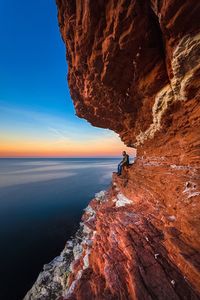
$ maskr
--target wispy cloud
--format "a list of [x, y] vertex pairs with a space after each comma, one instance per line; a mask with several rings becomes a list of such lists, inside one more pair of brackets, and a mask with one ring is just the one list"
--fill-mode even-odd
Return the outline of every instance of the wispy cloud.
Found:
[[71, 119], [53, 115], [51, 113], [47, 113], [26, 109], [11, 106], [4, 104], [1, 100], [0, 105], [0, 115], [6, 115], [6, 120], [10, 119], [16, 118], [18, 117], [20, 121], [24, 123], [27, 121], [29, 124], [34, 121], [35, 130], [38, 130], [35, 128], [39, 127], [42, 132], [45, 128], [46, 132], [53, 133], [55, 137], [64, 140], [70, 140], [68, 139], [75, 140], [77, 139], [82, 140], [87, 139], [89, 140], [106, 138], [109, 139], [116, 139], [116, 134], [109, 130], [102, 129], [94, 127], [84, 120], [74, 116], [75, 117]]
[[20, 153], [20, 151], [31, 153], [32, 151], [36, 152], [53, 154], [54, 153], [62, 153], [68, 155], [71, 153], [74, 155], [79, 155], [78, 153], [85, 155], [91, 155], [94, 153], [102, 154], [103, 155], [115, 153], [114, 155], [121, 152], [123, 145], [118, 136], [114, 132], [107, 130], [93, 127], [85, 121], [76, 117], [71, 119], [60, 116], [54, 116], [53, 113], [36, 111], [25, 108], [20, 108], [2, 103], [2, 100], [0, 103], [0, 128], [4, 129], [0, 131], [1, 139], [5, 141], [0, 150], [4, 156], [7, 148], [9, 153]]
[[53, 134], [56, 139], [55, 143], [65, 143], [69, 144], [71, 143], [71, 139], [67, 137], [67, 132], [68, 131], [64, 132], [63, 131], [56, 128], [50, 127], [48, 127], [48, 131], [52, 133], [53, 133]]

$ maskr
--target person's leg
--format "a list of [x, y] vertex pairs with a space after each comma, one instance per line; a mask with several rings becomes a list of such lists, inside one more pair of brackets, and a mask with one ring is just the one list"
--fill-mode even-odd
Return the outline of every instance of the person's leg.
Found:
[[120, 164], [118, 164], [118, 175], [121, 175], [122, 167], [122, 165]]
[[120, 170], [120, 164], [118, 164], [118, 169], [117, 173], [119, 174]]

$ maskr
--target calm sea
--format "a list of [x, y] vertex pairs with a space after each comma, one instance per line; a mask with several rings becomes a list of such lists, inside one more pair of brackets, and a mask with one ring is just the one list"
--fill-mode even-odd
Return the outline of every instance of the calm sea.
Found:
[[119, 159], [87, 159], [0, 159], [0, 262], [1, 266], [0, 271], [0, 299], [5, 300], [21, 300], [25, 294], [31, 287], [45, 263], [47, 263], [60, 253], [64, 247], [66, 240], [70, 238], [75, 232], [78, 227], [83, 210], [95, 193], [108, 187], [111, 180], [112, 172], [116, 170], [116, 166]]

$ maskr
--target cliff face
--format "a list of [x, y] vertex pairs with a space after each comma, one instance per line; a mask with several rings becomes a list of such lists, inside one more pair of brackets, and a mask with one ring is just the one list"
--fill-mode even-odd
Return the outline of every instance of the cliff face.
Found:
[[[112, 0], [106, 1], [73, 1], [57, 0], [59, 23], [63, 39], [66, 45], [69, 70], [68, 79], [71, 94], [78, 116], [87, 119], [93, 125], [112, 129], [117, 132], [125, 143], [130, 146], [138, 145], [144, 143], [144, 146], [139, 148], [139, 154], [143, 155], [145, 150], [155, 155], [155, 149], [163, 147], [162, 152], [169, 150], [170, 146], [176, 144], [176, 153], [170, 156], [179, 156], [188, 150], [195, 141], [194, 130], [198, 124], [196, 119], [179, 118], [182, 114], [196, 116], [197, 96], [199, 82], [198, 77], [200, 57], [199, 38], [199, 3], [195, 1], [180, 1], [176, 0], [164, 1], [128, 1], [122, 0], [116, 1]], [[182, 136], [187, 136], [187, 141], [182, 141]], [[146, 140], [150, 140], [150, 146], [145, 145]], [[181, 137], [174, 139], [173, 136], [177, 134]], [[184, 162], [183, 156], [180, 162]], [[157, 150], [156, 155], [161, 153]], [[188, 155], [185, 159], [187, 164]], [[189, 124], [184, 123], [188, 120]]]
[[[160, 299], [200, 299], [200, 219], [200, 170], [199, 166], [200, 150], [200, 100], [199, 91], [200, 59], [200, 2], [193, 0], [145, 1], [109, 0], [85, 1], [57, 0], [59, 25], [67, 50], [68, 70], [68, 80], [77, 115], [88, 120], [92, 125], [111, 129], [118, 133], [127, 146], [136, 147], [138, 155], [135, 163], [123, 172], [122, 176], [113, 175], [113, 182], [109, 192], [100, 194], [92, 200], [83, 217], [81, 237], [73, 246], [71, 258], [66, 267], [67, 279], [63, 284], [62, 277], [57, 276], [56, 282], [62, 282], [57, 289], [55, 298], [66, 299]], [[53, 290], [52, 282], [45, 286], [48, 291]], [[44, 283], [39, 287], [45, 289]]]
[[[200, 245], [199, 235], [200, 231], [200, 176], [199, 168], [200, 148], [200, 99], [199, 95], [200, 53], [200, 2], [187, 0], [153, 1], [128, 1], [124, 0], [94, 1], [71, 1], [57, 0], [59, 25], [67, 50], [67, 58], [69, 67], [68, 78], [71, 94], [78, 116], [85, 118], [93, 125], [114, 130], [128, 146], [137, 147], [138, 158], [134, 165], [124, 171], [122, 177], [115, 179], [119, 190], [134, 203], [125, 210], [120, 210], [112, 214], [106, 205], [96, 227], [99, 238], [94, 238], [98, 248], [92, 247], [89, 272], [92, 274], [86, 282], [89, 295], [99, 295], [104, 290], [109, 289], [110, 294], [115, 293], [115, 300], [118, 289], [120, 299], [156, 299], [175, 299], [179, 297], [190, 299], [187, 293], [180, 295], [178, 291], [188, 280], [193, 290], [200, 291], [199, 255]], [[83, 299], [83, 294], [78, 287], [74, 292], [77, 298]], [[176, 284], [171, 287], [170, 282], [175, 273], [180, 275], [175, 279]], [[177, 269], [177, 273], [164, 264], [163, 259]], [[155, 252], [159, 254], [157, 260], [152, 259]], [[166, 293], [159, 295], [161, 286]], [[158, 277], [154, 278], [150, 272], [155, 272]], [[93, 280], [96, 275], [98, 280]]]

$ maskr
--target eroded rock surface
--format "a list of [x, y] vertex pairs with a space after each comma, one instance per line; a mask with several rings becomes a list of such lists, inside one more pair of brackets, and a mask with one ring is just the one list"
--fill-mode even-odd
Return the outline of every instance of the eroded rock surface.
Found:
[[[117, 132], [125, 143], [130, 146], [142, 144], [146, 139], [152, 139], [162, 126], [162, 134], [159, 138], [160, 143], [165, 144], [163, 132], [186, 134], [191, 128], [195, 129], [198, 124], [195, 120], [189, 124], [173, 124], [176, 120], [178, 110], [194, 116], [198, 102], [199, 82], [198, 78], [200, 58], [200, 5], [196, 0], [144, 1], [111, 0], [105, 1], [75, 1], [57, 0], [58, 10], [58, 18], [63, 39], [66, 45], [69, 70], [68, 79], [71, 94], [78, 116], [86, 119], [94, 125], [100, 127], [109, 128]], [[177, 144], [177, 150], [181, 151], [181, 145]], [[185, 117], [184, 121], [191, 121]]]
[[179, 299], [200, 299], [200, 164], [200, 98], [199, 91], [200, 59], [200, 3], [194, 0], [144, 1], [118, 0], [97, 1], [71, 0], [57, 0], [60, 30], [67, 49], [67, 57], [69, 69], [68, 80], [77, 115], [88, 120], [93, 125], [114, 130], [128, 146], [137, 147], [137, 161], [129, 168], [124, 170], [121, 177], [114, 175], [111, 189], [92, 200], [83, 217], [83, 239], [75, 248], [79, 249], [79, 255], [72, 258], [65, 282], [60, 288], [54, 299], [101, 300], [108, 299], [133, 300], [154, 299], [164, 300]]
[[[198, 269], [198, 253], [184, 238], [181, 232], [177, 229], [178, 217], [165, 210], [164, 206], [151, 205], [148, 201], [148, 197], [143, 197], [144, 201], [138, 201], [137, 192], [134, 197], [132, 188], [127, 187], [127, 177], [131, 171], [132, 166], [128, 170], [124, 170], [122, 178], [113, 174], [113, 184], [108, 192], [102, 191], [93, 199], [85, 210], [80, 227], [75, 239], [68, 241], [65, 249], [55, 261], [44, 267], [44, 271], [39, 275], [38, 279], [32, 289], [27, 295], [25, 299], [57, 299], [61, 300], [68, 299], [72, 300], [105, 299], [120, 299], [124, 300], [131, 299], [161, 299], [165, 300], [172, 299], [200, 299], [198, 291], [199, 282]], [[63, 265], [63, 253], [65, 258]]]
[[[184, 247], [193, 250], [189, 245], [185, 244], [174, 224], [176, 221], [176, 216], [165, 215], [166, 220], [161, 220], [157, 210], [151, 209], [146, 202], [138, 202], [135, 198], [130, 199], [120, 191], [120, 187], [125, 180], [114, 176], [114, 184], [111, 189], [102, 202], [97, 199], [91, 201], [90, 206], [95, 213], [92, 213], [93, 218], [91, 221], [91, 213], [85, 213], [83, 217], [84, 223], [90, 233], [90, 243], [89, 250], [87, 245], [82, 255], [73, 264], [72, 272], [68, 278], [68, 288], [66, 293], [63, 293], [63, 299], [154, 299], [200, 299], [198, 294], [191, 286], [187, 274], [183, 275], [179, 268], [173, 260], [173, 255], [176, 256], [175, 249], [173, 254], [167, 250], [166, 243], [173, 244], [173, 240], [177, 239], [177, 243], [174, 243], [174, 250], [176, 246], [182, 246], [182, 260], [188, 261], [184, 257]], [[85, 266], [84, 261], [87, 254], [87, 265]], [[81, 273], [81, 278], [77, 280], [77, 275]], [[121, 200], [121, 205], [116, 203]], [[166, 227], [165, 234], [162, 230]]]
[[[57, 0], [59, 25], [63, 39], [66, 45], [69, 69], [68, 76], [69, 85], [77, 114], [81, 117], [86, 118], [93, 125], [114, 130], [128, 146], [137, 147], [138, 158], [135, 164], [125, 172], [120, 180], [119, 188], [122, 193], [135, 201], [134, 213], [140, 213], [140, 208], [144, 207], [143, 215], [146, 220], [150, 218], [155, 230], [161, 231], [164, 239], [160, 242], [166, 250], [168, 257], [179, 270], [181, 274], [187, 278], [194, 289], [200, 292], [199, 256], [200, 244], [199, 240], [200, 228], [200, 168], [199, 164], [200, 154], [200, 97], [199, 93], [200, 57], [200, 2], [187, 0], [153, 1], [148, 0], [142, 1], [111, 0], [105, 1], [67, 1]], [[133, 282], [134, 287], [131, 293], [127, 286], [127, 292], [135, 299], [140, 299], [136, 292], [143, 281], [138, 279]], [[123, 239], [123, 233], [119, 231], [118, 240]], [[101, 250], [106, 254], [110, 249], [107, 241], [108, 249]], [[161, 295], [153, 295], [161, 299]], [[102, 277], [106, 276], [102, 270]]]

